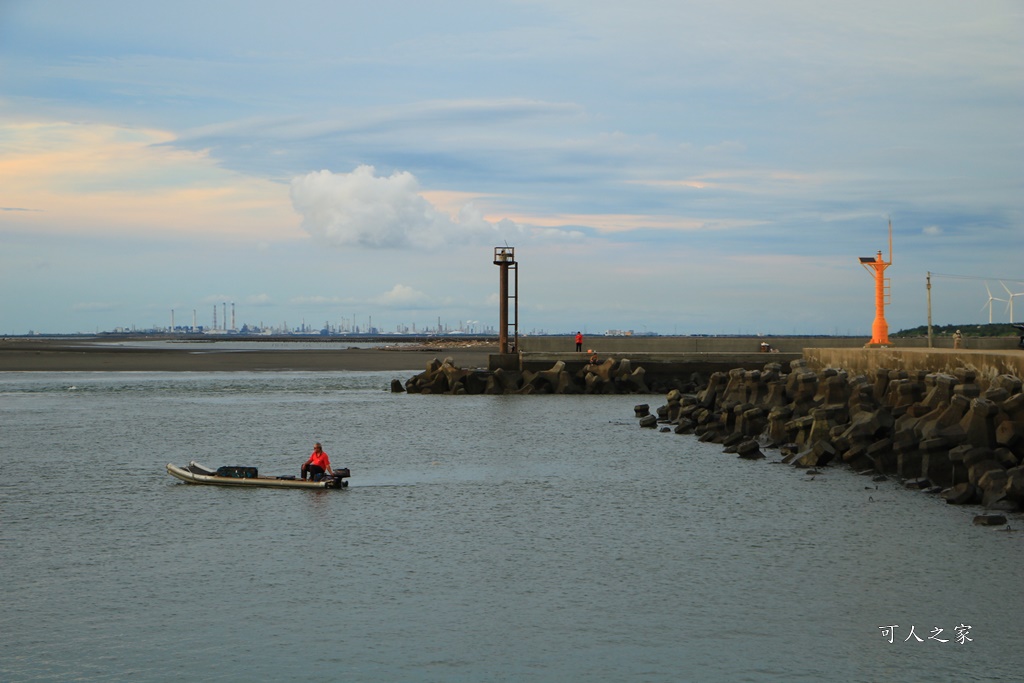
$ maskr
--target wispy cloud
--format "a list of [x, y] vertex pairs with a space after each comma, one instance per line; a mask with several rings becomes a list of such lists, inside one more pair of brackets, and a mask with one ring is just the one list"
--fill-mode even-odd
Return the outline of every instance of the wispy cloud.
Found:
[[334, 137], [350, 138], [365, 135], [408, 133], [414, 131], [430, 130], [434, 135], [445, 135], [450, 132], [465, 134], [467, 127], [473, 130], [522, 122], [538, 122], [547, 119], [566, 121], [578, 120], [585, 114], [579, 104], [564, 102], [553, 102], [508, 98], [484, 100], [428, 100], [383, 107], [338, 112], [329, 119], [307, 119], [296, 116], [280, 117], [254, 117], [200, 126], [183, 132], [173, 143], [177, 145], [209, 144], [231, 140], [271, 139], [280, 141], [317, 140]]
[[206, 152], [194, 152], [161, 145], [174, 137], [166, 131], [110, 125], [58, 122], [0, 123], [0, 138], [16, 142], [0, 153], [0, 183], [6, 196], [35, 209], [15, 210], [24, 228], [46, 233], [78, 233], [158, 237], [162, 235], [220, 235], [226, 238], [294, 240], [300, 236], [287, 203], [286, 188], [280, 184], [222, 169]]
[[275, 302], [272, 297], [265, 293], [253, 295], [245, 297], [245, 302], [249, 305], [259, 307], [266, 307], [271, 305]]
[[431, 302], [430, 298], [424, 293], [409, 286], [401, 284], [396, 284], [392, 289], [385, 293], [373, 298], [374, 303], [405, 309], [414, 308], [421, 308], [427, 305]]

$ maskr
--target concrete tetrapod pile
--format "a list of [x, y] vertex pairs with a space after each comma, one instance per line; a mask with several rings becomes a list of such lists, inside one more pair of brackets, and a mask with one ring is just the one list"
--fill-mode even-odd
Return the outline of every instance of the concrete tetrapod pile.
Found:
[[[938, 493], [950, 504], [980, 504], [993, 511], [1024, 511], [1024, 396], [1021, 379], [1012, 375], [997, 376], [983, 392], [974, 371], [960, 367], [954, 374], [918, 373], [878, 369], [872, 377], [861, 375], [851, 377], [842, 369], [809, 370], [805, 360], [792, 361], [790, 374], [782, 374], [780, 364], [769, 363], [760, 371], [734, 370], [712, 374], [705, 387], [693, 395], [671, 390], [667, 395], [667, 403], [651, 415], [647, 405], [635, 407], [641, 426], [673, 425], [677, 434], [696, 434], [701, 441], [719, 443], [729, 452], [750, 459], [765, 458], [761, 448], [779, 448], [784, 463], [803, 468], [816, 468], [841, 461], [860, 473], [899, 476], [907, 487]], [[1003, 515], [983, 515], [975, 523], [1005, 524]]]
[[458, 368], [450, 357], [441, 362], [435, 358], [429, 362], [425, 371], [407, 380], [404, 385], [397, 379], [392, 381], [391, 392], [435, 394], [600, 394], [650, 393], [644, 378], [645, 372], [642, 367], [633, 367], [629, 360], [609, 358], [598, 364], [589, 364], [576, 373], [568, 373], [562, 360], [557, 362], [549, 369], [537, 372], [526, 370], [520, 372], [497, 369], [493, 371]]

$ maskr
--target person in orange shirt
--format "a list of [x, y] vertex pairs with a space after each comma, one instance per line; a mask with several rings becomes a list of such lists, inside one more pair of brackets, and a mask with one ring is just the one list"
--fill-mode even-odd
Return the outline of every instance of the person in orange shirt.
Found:
[[582, 351], [582, 347], [583, 339], [582, 332], [578, 331], [575, 337], [576, 352]]
[[312, 481], [319, 481], [325, 473], [329, 475], [333, 476], [333, 472], [330, 465], [328, 454], [323, 451], [320, 442], [314, 444], [314, 448], [309, 458], [301, 467], [301, 479], [305, 481], [308, 473]]

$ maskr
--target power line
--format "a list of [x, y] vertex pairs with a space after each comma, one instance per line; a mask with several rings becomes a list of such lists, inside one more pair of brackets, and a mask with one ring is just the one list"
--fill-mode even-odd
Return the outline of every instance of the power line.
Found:
[[1024, 284], [1024, 280], [1013, 278], [1009, 278], [990, 276], [985, 277], [981, 276], [955, 275], [930, 272], [931, 277], [939, 277], [951, 279], [977, 280], [988, 281], [993, 281], [1010, 282]]

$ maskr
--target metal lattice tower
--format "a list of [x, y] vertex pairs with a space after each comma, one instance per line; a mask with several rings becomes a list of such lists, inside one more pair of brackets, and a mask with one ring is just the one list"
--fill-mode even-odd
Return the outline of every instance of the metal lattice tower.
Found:
[[[515, 260], [514, 247], [495, 247], [493, 263], [500, 267], [499, 295], [499, 354], [514, 353], [518, 351], [518, 265]], [[511, 272], [513, 279], [513, 286], [512, 293], [509, 292], [509, 277]], [[510, 300], [512, 304], [513, 313], [511, 321], [509, 315]], [[509, 344], [509, 335], [512, 331], [512, 345]]]

